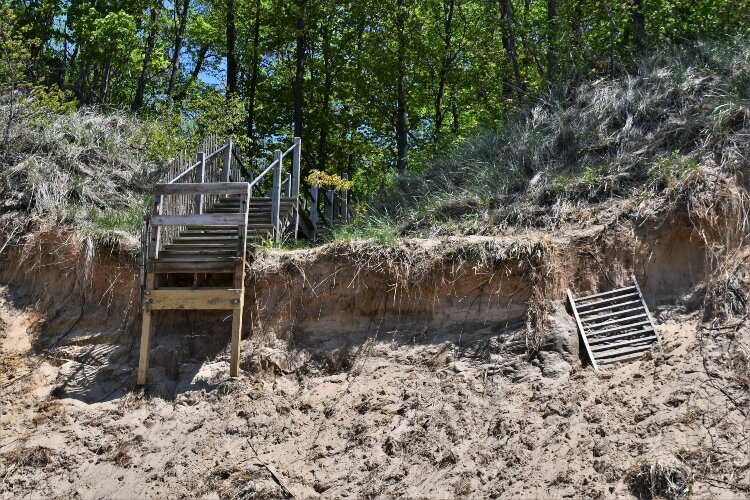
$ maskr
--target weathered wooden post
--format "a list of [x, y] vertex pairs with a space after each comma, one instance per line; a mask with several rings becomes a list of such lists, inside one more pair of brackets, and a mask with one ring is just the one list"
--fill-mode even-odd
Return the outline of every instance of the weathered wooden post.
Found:
[[[344, 189], [341, 196], [342, 200], [341, 204], [342, 206], [342, 217], [344, 222], [348, 222], [349, 218], [348, 199], [348, 189]], [[342, 178], [345, 182], [348, 181], [348, 173], [342, 174]]]
[[273, 229], [274, 241], [279, 241], [279, 236], [280, 198], [281, 178], [282, 156], [281, 150], [277, 149], [274, 154], [274, 169], [273, 182], [271, 194], [271, 222]]
[[[249, 171], [247, 175], [247, 177], [246, 181], [250, 184], [254, 181], [254, 173], [251, 171]], [[249, 198], [252, 198], [253, 189], [255, 188], [251, 187], [250, 186], [249, 194]]]
[[326, 217], [332, 226], [334, 222], [334, 213], [335, 190], [328, 190], [325, 194], [326, 205], [325, 207]]
[[291, 174], [287, 174], [284, 181], [284, 194], [286, 198], [291, 197], [292, 188], [291, 183], [292, 185], [292, 178]]
[[313, 242], [316, 236], [319, 217], [319, 187], [316, 185], [312, 185], [310, 191], [311, 197], [310, 218], [313, 229]]
[[223, 167], [221, 175], [221, 182], [229, 182], [230, 178], [231, 167], [232, 151], [232, 147], [233, 147], [231, 138], [226, 138], [225, 145]]
[[[198, 169], [196, 173], [196, 182], [201, 183], [205, 183], [205, 171], [206, 169], [205, 152], [199, 152], [197, 156], [197, 161], [199, 162]], [[203, 214], [203, 195], [197, 193], [194, 197], [194, 214]]]
[[294, 137], [293, 161], [292, 166], [291, 192], [290, 196], [294, 198], [294, 237], [296, 240], [298, 236], [299, 220], [299, 198], [300, 186], [301, 164], [301, 137]]

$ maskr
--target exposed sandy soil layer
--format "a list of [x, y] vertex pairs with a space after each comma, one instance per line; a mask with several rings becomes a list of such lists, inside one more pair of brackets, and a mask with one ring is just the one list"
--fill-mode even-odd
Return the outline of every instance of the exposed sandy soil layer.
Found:
[[[250, 268], [241, 379], [228, 379], [229, 320], [222, 315], [166, 314], [158, 321], [147, 389], [135, 389], [138, 312], [137, 265], [126, 256], [96, 253], [56, 232], [38, 235], [1, 256], [0, 323], [0, 494], [4, 498], [49, 496], [90, 498], [111, 497], [430, 497], [682, 497], [746, 498], [750, 491], [748, 398], [750, 337], [742, 308], [750, 289], [750, 262], [741, 251], [712, 263], [705, 239], [678, 213], [646, 227], [614, 216], [603, 216], [584, 231], [528, 232], [451, 240], [409, 240], [387, 248], [368, 243], [337, 244], [319, 249], [261, 254]], [[663, 344], [639, 361], [595, 371], [581, 362], [575, 325], [562, 300], [567, 286], [579, 292], [608, 289], [624, 282], [632, 272], [638, 276], [656, 319]], [[31, 260], [20, 258], [29, 243], [40, 249]]]

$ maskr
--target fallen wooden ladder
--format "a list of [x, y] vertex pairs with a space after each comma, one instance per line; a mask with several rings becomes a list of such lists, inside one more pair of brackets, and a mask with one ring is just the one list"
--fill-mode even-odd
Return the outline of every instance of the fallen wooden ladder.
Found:
[[569, 288], [567, 292], [569, 301], [588, 356], [594, 369], [598, 369], [598, 365], [616, 363], [633, 359], [641, 356], [660, 340], [636, 279], [631, 275], [632, 285], [605, 292], [575, 298]]

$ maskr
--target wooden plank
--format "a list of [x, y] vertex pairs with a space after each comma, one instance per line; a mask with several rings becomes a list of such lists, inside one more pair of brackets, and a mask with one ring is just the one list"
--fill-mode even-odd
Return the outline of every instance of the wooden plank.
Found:
[[621, 324], [624, 322], [648, 316], [645, 312], [644, 313], [623, 318], [619, 318], [601, 323], [591, 324], [592, 325], [587, 325], [587, 329], [594, 328], [598, 328], [602, 326], [605, 326], [617, 324]]
[[139, 357], [139, 364], [137, 378], [137, 385], [146, 385], [150, 352], [151, 330], [151, 311], [144, 307], [142, 314], [142, 330]]
[[230, 374], [230, 376], [234, 378], [239, 377], [240, 367], [240, 346], [242, 327], [242, 321], [244, 297], [240, 296], [240, 303], [239, 308], [234, 310], [233, 314], [231, 338]]
[[209, 182], [205, 183], [186, 183], [164, 184], [157, 184], [154, 189], [154, 194], [169, 195], [225, 194], [232, 195], [244, 194], [247, 195], [249, 190], [247, 183], [241, 182]]
[[583, 341], [590, 360], [595, 371], [599, 369], [589, 344], [579, 316], [576, 307], [575, 301], [571, 292], [570, 289], [567, 289], [567, 293], [570, 304]]
[[644, 352], [650, 350], [653, 344], [653, 343], [646, 345], [618, 351], [605, 352], [597, 353], [597, 359], [613, 358], [639, 352]]
[[162, 274], [175, 273], [191, 273], [196, 272], [219, 273], [233, 273], [236, 266], [233, 262], [194, 262], [186, 261], [178, 262], [153, 262], [149, 264], [150, 272]]
[[637, 297], [637, 293], [633, 292], [634, 293], [627, 294], [599, 300], [588, 304], [579, 305], [579, 309], [583, 309], [585, 307], [589, 307], [605, 303], [613, 302], [614, 301], [621, 300], [624, 298], [633, 298]]
[[660, 343], [661, 341], [657, 331], [652, 317], [643, 297], [642, 293], [636, 279], [634, 274], [630, 274], [640, 299], [647, 314], [649, 322], [651, 326], [654, 331], [657, 338], [657, 342]]
[[192, 255], [169, 255], [155, 260], [154, 262], [235, 262], [242, 258], [239, 256], [226, 256], [204, 255], [194, 254]]
[[593, 331], [589, 329], [588, 336], [591, 337], [602, 335], [613, 332], [625, 330], [630, 328], [634, 328], [638, 326], [649, 324], [649, 321], [642, 321], [638, 322], [611, 328], [609, 329]]
[[607, 344], [603, 344], [592, 347], [592, 352], [596, 353], [607, 350], [618, 349], [622, 347], [632, 345], [639, 344], [645, 342], [653, 343], [652, 341], [656, 339], [656, 337], [652, 335], [647, 337], [640, 337], [633, 339], [625, 341]]
[[638, 304], [642, 301], [638, 300], [634, 300], [632, 301], [628, 301], [620, 303], [611, 304], [611, 305], [589, 310], [583, 311], [579, 311], [579, 313], [583, 319], [586, 315], [607, 310], [610, 310], [619, 307], [623, 307], [629, 305]]
[[204, 214], [182, 215], [163, 215], [153, 216], [151, 220], [152, 226], [183, 226], [206, 225], [231, 225], [236, 226], [245, 225], [245, 215], [239, 214]]
[[623, 338], [638, 336], [654, 332], [650, 327], [649, 328], [641, 329], [635, 331], [622, 334], [618, 334], [610, 336], [600, 337], [602, 338], [597, 337], [589, 340], [590, 345], [594, 345], [604, 343]]
[[637, 311], [644, 311], [642, 304], [638, 307], [632, 308], [615, 311], [610, 313], [586, 318], [581, 319], [585, 322], [596, 321], [608, 318], [610, 318]]
[[[147, 379], [152, 329], [152, 320], [151, 311], [146, 308], [144, 303], [142, 309], [142, 332], [139, 353], [139, 364], [137, 378], [137, 385], [146, 385]], [[147, 273], [144, 294], [143, 292], [142, 299], [145, 303], [146, 298], [145, 293], [154, 287], [156, 279], [153, 273]]]
[[[630, 286], [624, 287], [617, 289], [605, 292], [584, 296], [578, 298], [579, 301], [584, 300], [589, 300], [595, 298], [607, 296], [619, 293], [626, 291], [635, 290], [635, 286], [631, 285]], [[588, 304], [580, 304], [580, 308], [586, 305]]]
[[151, 310], [230, 310], [242, 308], [242, 289], [208, 290], [197, 289], [167, 290], [146, 290], [146, 300], [144, 307]]

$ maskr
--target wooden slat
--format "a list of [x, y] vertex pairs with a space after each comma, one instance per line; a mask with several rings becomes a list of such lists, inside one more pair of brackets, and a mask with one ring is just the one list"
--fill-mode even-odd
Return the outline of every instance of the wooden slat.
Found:
[[577, 323], [581, 337], [583, 341], [594, 370], [598, 370], [597, 364], [589, 344], [579, 316], [576, 307], [575, 301], [571, 292], [568, 288], [567, 293], [573, 313]]
[[635, 327], [649, 324], [649, 321], [639, 321], [641, 322], [632, 323], [627, 325], [623, 325], [615, 327], [609, 329], [593, 331], [589, 329], [587, 331], [587, 335], [590, 337], [598, 336], [618, 331], [622, 331], [631, 328], [635, 328]]
[[600, 300], [586, 304], [579, 305], [579, 309], [583, 309], [584, 307], [588, 307], [602, 304], [620, 300], [626, 298], [637, 297], [637, 293], [633, 292], [633, 293], [621, 295], [622, 296], [617, 296]]
[[164, 226], [182, 226], [205, 225], [229, 225], [242, 226], [246, 223], [244, 214], [200, 214], [198, 215], [165, 215], [153, 216], [151, 219], [151, 225], [155, 227]]
[[[644, 335], [650, 333], [655, 332], [650, 327], [645, 329], [640, 329], [635, 331], [622, 334], [613, 335], [599, 338], [597, 337], [589, 339], [589, 344], [593, 346], [599, 344], [604, 343], [623, 338], [625, 338]], [[590, 333], [588, 337], [591, 337]]]
[[638, 307], [625, 309], [609, 313], [581, 319], [585, 322], [598, 321], [603, 319], [610, 318], [637, 311], [644, 311], [643, 306], [641, 305]]
[[249, 191], [248, 184], [243, 182], [234, 183], [232, 182], [210, 182], [208, 183], [186, 183], [164, 184], [157, 184], [154, 189], [155, 194], [173, 195], [177, 194], [182, 195], [207, 194], [243, 194], [248, 195]]
[[235, 262], [202, 262], [180, 261], [171, 261], [169, 262], [150, 262], [148, 265], [149, 272], [158, 274], [179, 273], [207, 272], [216, 273], [234, 273], [236, 266]]
[[639, 297], [642, 303], [648, 317], [649, 322], [657, 338], [657, 342], [660, 342], [660, 339], [650, 312], [646, 304], [639, 286], [635, 277], [635, 275], [630, 275], [636, 288]]
[[609, 358], [613, 358], [630, 354], [638, 352], [644, 352], [650, 350], [653, 344], [653, 343], [647, 345], [635, 347], [634, 348], [616, 351], [608, 351], [597, 353], [597, 360]]
[[592, 347], [592, 351], [595, 355], [600, 351], [616, 349], [626, 346], [638, 344], [645, 342], [650, 342], [657, 338], [653, 335], [646, 337], [640, 337], [626, 341], [619, 342], [607, 344], [602, 344]]
[[[580, 301], [584, 301], [589, 300], [595, 298], [602, 297], [610, 295], [619, 293], [624, 291], [635, 290], [635, 286], [632, 285], [605, 292], [580, 297], [576, 300]], [[580, 304], [581, 307], [587, 304]]]
[[225, 310], [240, 309], [242, 305], [241, 295], [242, 289], [216, 290], [188, 289], [179, 290], [146, 290], [144, 307], [149, 310], [164, 310], [168, 309], [185, 310]]
[[578, 311], [582, 318], [584, 318], [590, 314], [607, 310], [611, 310], [618, 307], [622, 307], [635, 304], [639, 304], [642, 302], [639, 300], [632, 300], [634, 301], [629, 301], [621, 303], [617, 303], [599, 308], [583, 311]]
[[606, 326], [616, 324], [621, 324], [627, 321], [640, 318], [647, 317], [647, 315], [644, 311], [644, 313], [623, 318], [619, 318], [601, 323], [591, 324], [592, 325], [587, 325], [587, 329], [592, 328], [597, 328], [602, 326]]
[[191, 254], [193, 255], [171, 255], [164, 257], [160, 257], [153, 262], [160, 262], [175, 261], [188, 262], [192, 261], [197, 262], [234, 262], [240, 259], [242, 257], [230, 256], [225, 256], [203, 255]]

